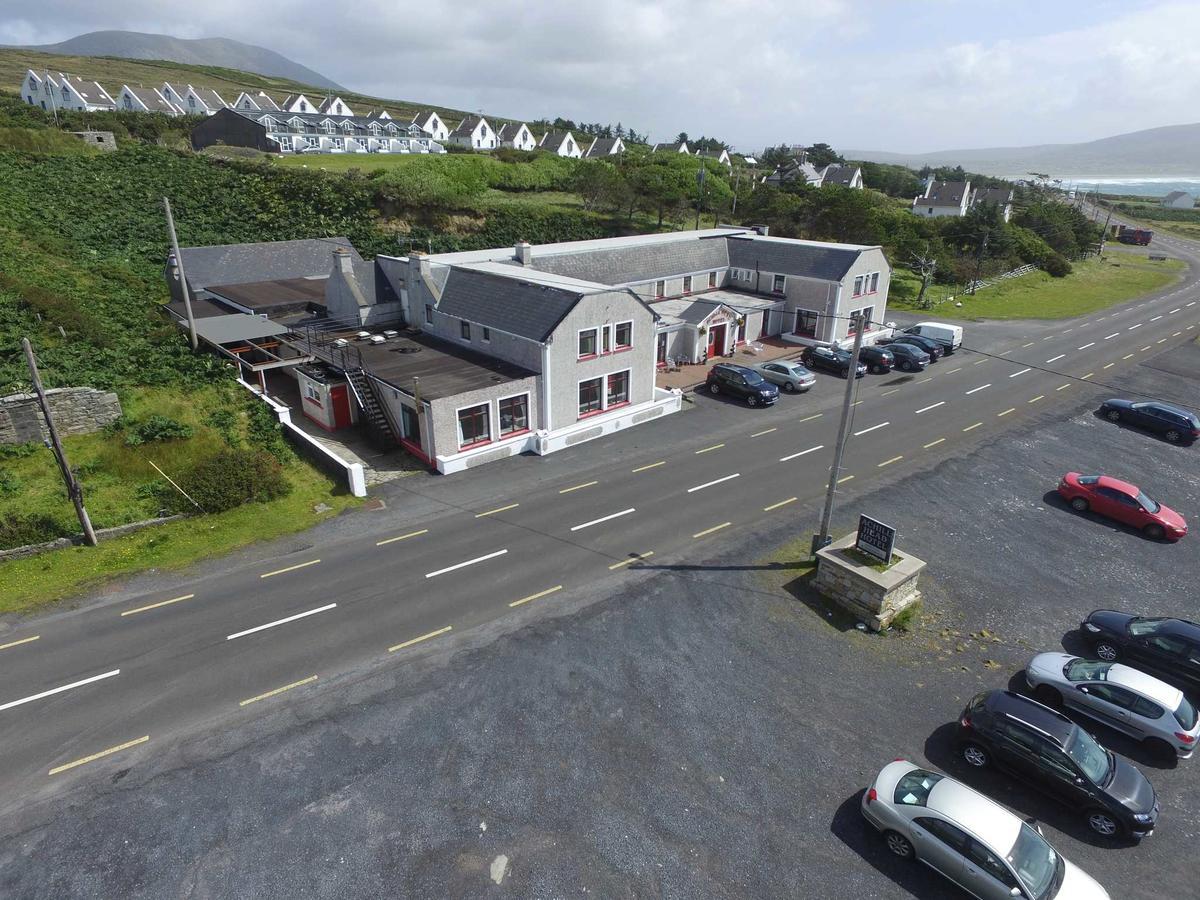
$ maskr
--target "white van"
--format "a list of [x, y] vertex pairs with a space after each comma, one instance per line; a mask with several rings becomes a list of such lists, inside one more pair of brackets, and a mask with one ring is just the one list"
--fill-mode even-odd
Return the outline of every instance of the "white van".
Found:
[[952, 353], [962, 345], [963, 335], [963, 328], [960, 326], [936, 322], [922, 322], [903, 329], [903, 333], [917, 335], [938, 341], [946, 346], [946, 355]]

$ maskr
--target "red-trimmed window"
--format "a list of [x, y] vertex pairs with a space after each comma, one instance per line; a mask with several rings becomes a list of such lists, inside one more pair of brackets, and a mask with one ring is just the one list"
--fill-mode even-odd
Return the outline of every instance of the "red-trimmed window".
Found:
[[708, 274], [708, 285], [711, 289], [717, 287], [717, 271], [713, 271]]
[[499, 426], [499, 432], [501, 436], [527, 431], [529, 427], [528, 410], [529, 394], [524, 394], [517, 396], [500, 400], [498, 404]]
[[612, 336], [611, 327], [606, 325], [600, 329], [601, 333], [602, 352], [606, 354], [612, 352]]
[[466, 448], [473, 445], [484, 443], [490, 440], [489, 417], [489, 404], [482, 404], [477, 406], [469, 407], [459, 410], [458, 414], [459, 436], [460, 449]]
[[795, 317], [794, 334], [809, 337], [814, 337], [816, 333], [819, 316], [816, 312], [804, 310], [795, 310]]
[[610, 374], [607, 378], [607, 401], [606, 406], [612, 406], [629, 402], [629, 381], [630, 373], [628, 369], [624, 371]]
[[690, 294], [692, 290], [693, 280], [692, 276], [688, 275], [683, 277], [683, 294]]
[[632, 321], [616, 323], [614, 327], [614, 345], [617, 350], [627, 349], [631, 347], [632, 341]]
[[786, 286], [786, 277], [780, 274], [776, 274], [773, 276], [772, 289], [772, 293], [784, 293]]
[[853, 296], [859, 296], [863, 293], [864, 285], [864, 276], [857, 276], [854, 281], [853, 286]]
[[584, 381], [579, 384], [579, 415], [582, 416], [602, 410], [602, 386], [603, 378], [598, 377]]
[[578, 341], [578, 354], [580, 358], [594, 356], [597, 352], [597, 329], [593, 328], [580, 331]]
[[661, 298], [665, 296], [665, 281], [659, 281], [655, 282], [654, 295], [657, 298]]
[[878, 288], [879, 276], [880, 273], [876, 272], [870, 276], [870, 286], [869, 291], [873, 293], [877, 292]]

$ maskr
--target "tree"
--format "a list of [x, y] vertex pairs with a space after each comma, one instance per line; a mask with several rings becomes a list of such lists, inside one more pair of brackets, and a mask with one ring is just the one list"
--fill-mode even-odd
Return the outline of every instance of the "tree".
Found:
[[688, 136], [686, 132], [680, 132], [675, 139], [675, 143], [680, 144], [689, 142]]
[[807, 157], [807, 161], [818, 169], [822, 168], [833, 163], [845, 163], [844, 158], [835, 152], [831, 146], [826, 143], [817, 143], [810, 146], [806, 149]]

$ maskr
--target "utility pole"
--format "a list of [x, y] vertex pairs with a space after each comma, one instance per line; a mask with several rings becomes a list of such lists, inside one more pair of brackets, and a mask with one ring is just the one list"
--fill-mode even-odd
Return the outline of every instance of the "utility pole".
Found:
[[742, 173], [741, 167], [739, 165], [736, 174], [733, 199], [732, 203], [731, 218], [736, 223], [736, 211], [738, 195], [738, 190]]
[[46, 443], [56, 457], [66, 488], [68, 496], [73, 503], [87, 543], [91, 546], [97, 546], [97, 539], [83, 501], [82, 490], [70, 468], [58, 435], [37, 367], [35, 356], [30, 341], [23, 337], [22, 343], [33, 386], [49, 432], [49, 439]]
[[169, 199], [164, 197], [163, 202], [174, 258], [182, 292], [189, 329], [189, 337], [191, 346], [194, 351], [198, 349], [198, 341], [195, 322], [191, 304], [190, 295], [178, 242]]
[[701, 166], [697, 171], [696, 178], [698, 185], [698, 193], [696, 217], [695, 230], [699, 230], [700, 226], [700, 220], [706, 180], [706, 170], [702, 161]]
[[856, 313], [851, 320], [856, 330], [849, 368], [847, 374], [842, 413], [820, 526], [819, 534], [814, 536], [812, 543], [812, 554], [830, 543], [829, 529], [833, 510], [834, 497], [840, 474], [845, 447], [847, 442], [853, 394], [856, 382], [857, 370], [865, 328], [868, 323], [862, 313]]
[[983, 257], [988, 245], [990, 236], [990, 231], [984, 234], [977, 257], [977, 262], [975, 274], [969, 292], [971, 296], [975, 295], [981, 272]]

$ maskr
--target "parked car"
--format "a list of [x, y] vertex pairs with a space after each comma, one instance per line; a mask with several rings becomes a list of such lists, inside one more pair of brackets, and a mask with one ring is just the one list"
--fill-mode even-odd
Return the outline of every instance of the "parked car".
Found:
[[1123, 835], [1138, 839], [1152, 834], [1160, 809], [1153, 787], [1139, 769], [1102, 747], [1094, 738], [1067, 717], [1034, 700], [1010, 691], [997, 690], [976, 695], [963, 710], [957, 741], [958, 754], [972, 768], [984, 768], [993, 765], [1080, 812], [1092, 832], [1108, 837]]
[[[802, 355], [801, 360], [804, 365], [810, 369], [820, 368], [848, 377], [852, 355], [849, 351], [834, 347], [820, 346], [806, 348]], [[867, 369], [866, 365], [860, 360], [855, 374], [855, 378], [865, 376]]]
[[1056, 852], [1035, 824], [1022, 819], [982, 794], [949, 777], [899, 759], [885, 766], [864, 794], [860, 809], [866, 821], [883, 834], [889, 849], [900, 859], [921, 861], [981, 900], [1106, 900], [1110, 896], [1096, 881]]
[[889, 348], [865, 345], [860, 348], [860, 361], [867, 366], [869, 371], [878, 374], [884, 374], [890, 371], [895, 363], [894, 355]]
[[1160, 757], [1191, 757], [1200, 736], [1200, 715], [1181, 690], [1143, 672], [1120, 663], [1088, 660], [1058, 652], [1037, 654], [1025, 669], [1026, 682], [1039, 701], [1055, 709], [1073, 709], [1143, 742]]
[[915, 345], [904, 342], [898, 342], [888, 345], [887, 350], [892, 353], [897, 368], [905, 372], [914, 372], [926, 369], [930, 361], [930, 355]]
[[790, 360], [777, 360], [759, 363], [750, 367], [766, 380], [780, 387], [787, 392], [807, 392], [817, 380], [812, 372], [798, 363]]
[[945, 351], [944, 345], [937, 340], [913, 334], [898, 333], [888, 337], [881, 338], [876, 344], [889, 347], [897, 343], [906, 343], [918, 347], [929, 355], [931, 363], [935, 362], [943, 356]]
[[1187, 522], [1180, 514], [1149, 497], [1134, 485], [1105, 475], [1085, 475], [1069, 471], [1062, 478], [1056, 490], [1078, 512], [1093, 511], [1141, 530], [1149, 539], [1176, 541], [1187, 535]]
[[919, 336], [935, 340], [942, 344], [945, 349], [945, 354], [950, 355], [961, 346], [963, 338], [963, 328], [960, 326], [936, 322], [921, 322], [903, 329], [903, 334]]
[[1138, 668], [1151, 671], [1168, 681], [1189, 690], [1200, 690], [1200, 624], [1176, 618], [1142, 617], [1111, 610], [1095, 610], [1081, 623], [1079, 631], [1084, 640], [1101, 660], [1108, 662], [1120, 660]]
[[1135, 402], [1121, 399], [1110, 399], [1101, 404], [1100, 412], [1112, 422], [1123, 422], [1143, 428], [1161, 435], [1169, 442], [1193, 442], [1200, 437], [1200, 417], [1193, 413], [1173, 405], [1156, 401]]
[[755, 371], [747, 367], [726, 363], [722, 363], [713, 366], [708, 372], [706, 383], [710, 393], [717, 395], [723, 392], [743, 400], [751, 407], [771, 405], [778, 401], [779, 389], [765, 380]]

